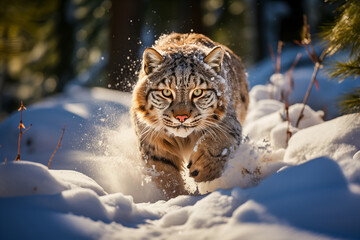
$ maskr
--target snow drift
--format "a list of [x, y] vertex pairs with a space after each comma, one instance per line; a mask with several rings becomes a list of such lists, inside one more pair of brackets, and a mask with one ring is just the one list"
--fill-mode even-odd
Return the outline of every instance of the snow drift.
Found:
[[[227, 164], [222, 177], [210, 182], [197, 184], [184, 174], [187, 188], [202, 195], [181, 196], [167, 201], [159, 200], [160, 193], [149, 176], [143, 175], [143, 164], [139, 156], [135, 135], [130, 123], [128, 111], [131, 99], [129, 94], [103, 89], [70, 88], [66, 93], [29, 107], [23, 117], [24, 125], [34, 125], [23, 135], [20, 162], [13, 162], [17, 151], [19, 113], [15, 113], [0, 125], [0, 159], [8, 158], [6, 164], [0, 164], [0, 239], [181, 239], [193, 237], [200, 239], [319, 239], [360, 238], [360, 118], [356, 115], [347, 115], [328, 121], [323, 120], [323, 113], [306, 106], [303, 119], [297, 128], [295, 124], [300, 112], [301, 105], [292, 105], [289, 110], [289, 124], [284, 117], [284, 105], [273, 95], [268, 94], [275, 89], [260, 85], [251, 91], [252, 101], [244, 128], [244, 140]], [[67, 129], [61, 145], [48, 170], [45, 165], [56, 146], [64, 123]], [[288, 123], [292, 134], [290, 141], [286, 142]]]

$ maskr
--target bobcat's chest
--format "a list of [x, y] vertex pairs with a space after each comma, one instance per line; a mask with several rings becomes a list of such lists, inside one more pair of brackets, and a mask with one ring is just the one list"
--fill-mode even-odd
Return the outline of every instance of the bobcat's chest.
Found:
[[161, 137], [160, 137], [157, 145], [157, 149], [161, 149], [166, 151], [167, 152], [177, 156], [179, 163], [179, 164], [188, 163], [190, 156], [193, 152], [198, 140], [201, 136], [202, 135], [196, 132], [193, 132], [185, 138], [179, 137], [177, 137], [173, 135], [169, 135], [165, 134]]

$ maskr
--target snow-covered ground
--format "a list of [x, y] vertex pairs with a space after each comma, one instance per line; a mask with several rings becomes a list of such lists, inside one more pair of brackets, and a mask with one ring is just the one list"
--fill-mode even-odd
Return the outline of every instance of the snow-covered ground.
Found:
[[[356, 115], [346, 115], [323, 122], [323, 111], [315, 111], [309, 106], [305, 107], [304, 116], [297, 128], [295, 124], [302, 104], [291, 105], [289, 109], [289, 128], [293, 135], [287, 145], [286, 136], [288, 125], [283, 103], [279, 101], [279, 92], [286, 84], [280, 74], [272, 86], [259, 85], [252, 88], [250, 109], [244, 128], [244, 141], [227, 164], [222, 177], [211, 182], [196, 184], [184, 175], [187, 187], [192, 192], [198, 190], [202, 195], [182, 196], [166, 201], [160, 199], [159, 191], [149, 177], [143, 175], [143, 164], [139, 157], [135, 135], [130, 123], [128, 110], [132, 101], [129, 94], [98, 88], [87, 89], [79, 87], [69, 87], [65, 93], [31, 106], [23, 114], [23, 121], [26, 127], [33, 125], [22, 137], [21, 162], [13, 162], [17, 154], [18, 128], [20, 114], [16, 112], [0, 125], [0, 159], [8, 161], [0, 166], [0, 239], [223, 239], [336, 239], [343, 238], [360, 239], [360, 117]], [[51, 162], [50, 169], [46, 167], [60, 137], [64, 124], [66, 129], [60, 148]], [[321, 88], [316, 97], [334, 98], [343, 91], [338, 87], [338, 91], [327, 92]], [[305, 92], [300, 87], [292, 94], [304, 96]], [[317, 103], [316, 99], [308, 103], [312, 106]]]

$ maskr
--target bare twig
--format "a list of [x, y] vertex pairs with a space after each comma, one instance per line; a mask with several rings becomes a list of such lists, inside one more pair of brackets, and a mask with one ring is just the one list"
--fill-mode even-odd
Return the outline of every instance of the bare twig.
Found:
[[32, 126], [32, 124], [30, 124], [28, 128], [27, 128], [21, 133], [23, 134], [27, 132]]
[[318, 89], [318, 83], [316, 77], [321, 67], [322, 69], [322, 63], [324, 58], [325, 58], [327, 51], [326, 49], [321, 53], [320, 58], [317, 54], [312, 44], [310, 32], [310, 26], [307, 22], [307, 18], [304, 14], [304, 19], [303, 34], [302, 38], [301, 43], [297, 41], [298, 44], [304, 47], [311, 60], [314, 64], [314, 70], [311, 79], [310, 83], [307, 90], [304, 98], [302, 107], [296, 123], [296, 127], [298, 127], [300, 122], [303, 117], [303, 113], [309, 96], [314, 84], [315, 84], [317, 89]]
[[293, 90], [294, 86], [293, 71], [296, 66], [302, 55], [301, 53], [298, 53], [292, 65], [289, 70], [285, 73], [285, 75], [288, 81], [288, 85], [289, 87], [284, 95], [286, 97], [283, 99], [287, 101], [289, 96]]
[[281, 58], [282, 46], [285, 44], [281, 41], [278, 41], [277, 52], [276, 64], [276, 68], [275, 73], [280, 73], [281, 67]]
[[[280, 73], [281, 67], [281, 60], [282, 46], [285, 44], [281, 41], [278, 41], [277, 52], [276, 60], [275, 57], [274, 52], [272, 47], [269, 44], [269, 49], [272, 61], [273, 68], [274, 70], [274, 74], [276, 74]], [[273, 98], [274, 91], [274, 87], [272, 87], [269, 98]], [[270, 85], [273, 86], [273, 81], [272, 83], [270, 79], [269, 81]]]
[[315, 64], [317, 61], [314, 55], [310, 52], [308, 44], [304, 44], [306, 45], [303, 45], [311, 61]]
[[316, 77], [318, 73], [318, 72], [322, 66], [321, 64], [326, 54], [326, 50], [324, 51], [323, 51], [320, 57], [321, 58], [318, 58], [319, 61], [315, 63], [314, 70], [312, 76], [311, 81], [306, 92], [303, 102], [303, 105], [296, 123], [296, 127], [298, 127], [301, 119], [303, 118], [303, 112], [309, 96], [312, 88], [314, 84], [317, 80], [316, 81]]
[[298, 63], [300, 59], [302, 56], [303, 55], [299, 52], [296, 57], [292, 65], [288, 71], [288, 72], [291, 71], [292, 72]]
[[53, 158], [61, 143], [65, 130], [65, 125], [64, 125], [61, 136], [56, 148], [52, 154], [49, 160], [47, 168], [48, 166], [48, 169], [50, 165]]
[[[22, 136], [25, 132], [29, 130], [32, 125], [30, 125], [26, 130], [22, 120], [23, 112], [23, 110], [27, 110], [25, 106], [23, 105], [23, 101], [21, 101], [21, 105], [18, 111], [20, 111], [20, 120], [18, 128], [19, 128], [19, 132], [18, 149], [18, 153], [16, 157], [15, 161], [20, 161], [20, 156], [21, 144], [21, 140]], [[23, 129], [25, 129], [24, 133], [23, 130]]]
[[325, 106], [323, 106], [323, 110], [324, 114], [322, 117], [322, 118], [324, 121], [327, 114], [327, 107]]
[[286, 76], [289, 83], [288, 84], [289, 87], [285, 93], [283, 93], [283, 100], [285, 104], [285, 109], [287, 125], [286, 136], [286, 144], [287, 146], [290, 138], [291, 138], [292, 134], [291, 130], [290, 129], [289, 107], [289, 105], [288, 99], [294, 87], [293, 72], [293, 71], [296, 66], [298, 62], [301, 57], [301, 53], [298, 53], [292, 65], [288, 71], [286, 72]]
[[290, 125], [289, 110], [289, 105], [287, 100], [286, 99], [285, 106], [286, 117], [287, 123], [286, 139], [286, 144], [287, 146], [290, 138], [291, 138], [292, 134], [292, 132], [290, 130]]
[[276, 71], [275, 56], [274, 51], [271, 45], [269, 43], [268, 46], [272, 62], [274, 72], [276, 72]]

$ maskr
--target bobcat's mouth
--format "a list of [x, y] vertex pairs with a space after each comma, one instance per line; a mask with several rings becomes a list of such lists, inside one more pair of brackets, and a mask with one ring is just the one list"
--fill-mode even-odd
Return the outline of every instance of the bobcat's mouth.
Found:
[[171, 124], [173, 125], [167, 124], [165, 123], [164, 125], [169, 128], [180, 129], [194, 128], [197, 126], [195, 125], [185, 125], [181, 123], [182, 124]]
[[166, 128], [170, 134], [174, 135], [174, 136], [186, 138], [187, 137], [194, 131], [196, 126], [188, 126], [181, 124], [182, 125], [172, 126], [167, 126]]
[[182, 122], [176, 121], [174, 123], [173, 119], [170, 118], [170, 116], [164, 114], [164, 118], [162, 120], [163, 123], [166, 127], [168, 134], [176, 136], [185, 138], [189, 136], [198, 126], [199, 120], [197, 119], [185, 119], [187, 120]]
[[183, 129], [190, 128], [194, 128], [197, 126], [189, 126], [181, 124], [181, 125], [174, 127], [178, 129], [185, 128]]
[[163, 122], [166, 127], [170, 128], [179, 129], [196, 128], [198, 124], [194, 124], [197, 123], [199, 122], [195, 120], [196, 121], [191, 122], [187, 123], [189, 122], [183, 123], [175, 123], [166, 119], [164, 119]]

